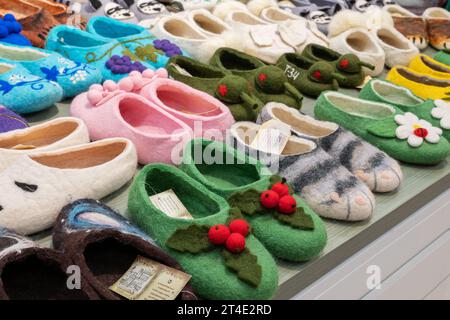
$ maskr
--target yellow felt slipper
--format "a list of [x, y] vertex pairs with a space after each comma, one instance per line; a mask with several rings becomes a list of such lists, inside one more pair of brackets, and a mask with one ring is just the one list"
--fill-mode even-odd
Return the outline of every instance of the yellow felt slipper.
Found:
[[421, 73], [437, 78], [448, 80], [450, 80], [450, 66], [442, 63], [424, 54], [420, 54], [415, 57], [410, 63], [409, 68], [419, 73]]
[[444, 100], [450, 100], [450, 79], [446, 80], [441, 78], [437, 78], [423, 73], [418, 73], [418, 72], [406, 67], [393, 67], [387, 75], [386, 80], [409, 89], [416, 95], [423, 99]]

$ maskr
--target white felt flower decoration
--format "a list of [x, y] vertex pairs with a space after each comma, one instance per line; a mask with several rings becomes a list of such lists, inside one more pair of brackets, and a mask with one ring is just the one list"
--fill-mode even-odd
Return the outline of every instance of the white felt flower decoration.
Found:
[[434, 100], [435, 108], [432, 109], [431, 113], [434, 118], [439, 119], [440, 119], [440, 126], [445, 129], [450, 129], [450, 102], [449, 102], [442, 100]]
[[442, 130], [439, 128], [433, 127], [432, 124], [427, 121], [420, 119], [412, 113], [408, 112], [402, 115], [396, 115], [395, 120], [399, 126], [396, 130], [396, 134], [397, 138], [402, 139], [407, 139], [409, 145], [413, 147], [418, 147], [422, 144], [424, 140], [428, 141], [430, 143], [438, 143], [442, 134]]

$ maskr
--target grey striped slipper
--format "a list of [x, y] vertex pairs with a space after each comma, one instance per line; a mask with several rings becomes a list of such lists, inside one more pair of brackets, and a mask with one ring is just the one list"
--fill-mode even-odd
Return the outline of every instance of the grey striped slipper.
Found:
[[384, 152], [334, 123], [316, 120], [282, 104], [278, 103], [269, 103], [262, 110], [258, 118], [257, 122], [262, 123], [272, 119], [278, 120], [290, 126], [293, 133], [301, 137], [312, 140], [332, 157], [339, 160], [339, 162], [369, 187], [374, 192], [392, 192], [400, 186], [402, 179], [402, 172], [399, 163]]
[[375, 200], [373, 195], [366, 185], [359, 180], [336, 160], [318, 146], [313, 141], [294, 136], [290, 136], [287, 144], [281, 152], [264, 152], [259, 148], [250, 147], [261, 126], [251, 122], [237, 122], [231, 128], [226, 141], [235, 148], [259, 160], [271, 170], [273, 174], [278, 174], [286, 179], [292, 186], [297, 194], [303, 198], [314, 211], [323, 217], [341, 220], [358, 221], [370, 218], [374, 210]]

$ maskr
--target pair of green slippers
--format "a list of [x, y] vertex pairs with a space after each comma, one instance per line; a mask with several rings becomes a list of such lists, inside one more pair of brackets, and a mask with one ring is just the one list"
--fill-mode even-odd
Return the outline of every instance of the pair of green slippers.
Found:
[[449, 102], [438, 100], [423, 100], [416, 96], [409, 90], [386, 81], [375, 79], [362, 88], [358, 99], [335, 92], [323, 92], [315, 104], [315, 115], [316, 119], [331, 121], [336, 123], [349, 130], [387, 153], [394, 158], [403, 162], [424, 165], [431, 165], [436, 164], [446, 159], [450, 152], [450, 135]]
[[[160, 246], [174, 257], [192, 277], [192, 286], [199, 295], [208, 299], [270, 299], [278, 288], [278, 270], [272, 255], [290, 261], [306, 261], [318, 255], [326, 244], [326, 231], [322, 221], [300, 198], [294, 197], [296, 204], [291, 214], [281, 214], [281, 209], [274, 209], [275, 202], [271, 202], [270, 210], [260, 203], [266, 194], [271, 195], [267, 199], [271, 201], [277, 200], [273, 192], [284, 192], [278, 203], [279, 208], [288, 200], [292, 201], [290, 189], [277, 176], [271, 176], [267, 168], [254, 159], [225, 144], [201, 139], [194, 139], [186, 146], [182, 163], [180, 169], [162, 164], [152, 164], [145, 167], [137, 176], [132, 186], [129, 198], [129, 211], [134, 222], [155, 239]], [[173, 218], [157, 208], [148, 197], [172, 189], [191, 215], [189, 219]], [[271, 192], [262, 193], [272, 187]]]

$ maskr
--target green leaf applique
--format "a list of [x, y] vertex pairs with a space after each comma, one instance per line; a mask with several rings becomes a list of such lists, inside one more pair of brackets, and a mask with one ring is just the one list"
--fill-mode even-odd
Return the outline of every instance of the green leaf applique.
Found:
[[141, 60], [143, 61], [147, 61], [156, 62], [158, 58], [158, 54], [161, 55], [165, 54], [162, 51], [158, 50], [152, 45], [147, 45], [145, 46], [140, 46], [135, 49], [136, 56]]
[[209, 251], [215, 248], [210, 242], [208, 238], [209, 227], [204, 225], [198, 225], [194, 224], [185, 228], [181, 228], [176, 230], [165, 243], [170, 248], [182, 252], [196, 253]]
[[230, 252], [226, 250], [223, 250], [222, 253], [226, 266], [233, 271], [237, 273], [238, 278], [250, 285], [254, 287], [258, 287], [261, 281], [262, 274], [262, 270], [261, 266], [257, 263], [257, 257], [251, 253], [247, 248], [241, 254], [235, 254]]
[[228, 200], [231, 208], [235, 207], [239, 209], [243, 214], [252, 215], [265, 211], [260, 202], [260, 192], [253, 189], [246, 190], [248, 191], [234, 193]]
[[295, 213], [291, 214], [292, 215], [281, 214], [277, 212], [273, 213], [276, 218], [281, 222], [289, 225], [294, 228], [302, 229], [307, 230], [314, 230], [314, 222], [312, 218], [307, 214], [305, 212], [303, 208], [297, 208]]
[[375, 120], [367, 126], [367, 130], [369, 133], [378, 137], [385, 138], [395, 138], [396, 136], [396, 131], [397, 127], [398, 127], [393, 118], [377, 121]]

